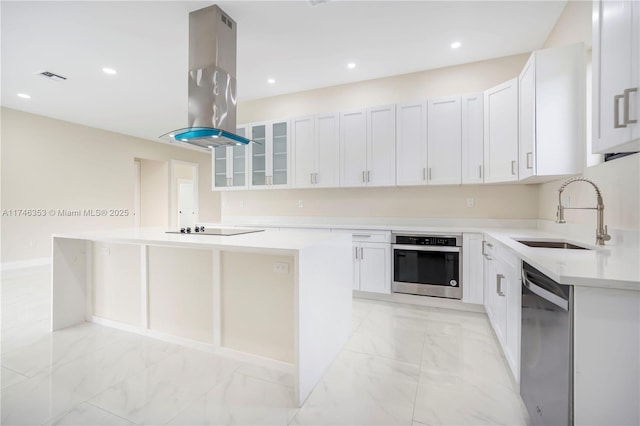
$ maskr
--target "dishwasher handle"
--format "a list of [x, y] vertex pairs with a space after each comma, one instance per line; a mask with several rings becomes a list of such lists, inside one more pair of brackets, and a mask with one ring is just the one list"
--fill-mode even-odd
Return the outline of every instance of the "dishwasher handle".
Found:
[[535, 284], [528, 279], [526, 274], [524, 270], [522, 272], [522, 278], [523, 286], [525, 287], [533, 293], [567, 312], [569, 311], [569, 302], [563, 298]]

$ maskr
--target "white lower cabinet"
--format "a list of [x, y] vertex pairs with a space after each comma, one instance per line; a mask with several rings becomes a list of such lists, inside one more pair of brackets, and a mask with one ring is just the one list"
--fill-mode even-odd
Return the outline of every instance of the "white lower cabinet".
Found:
[[484, 287], [483, 272], [484, 268], [482, 250], [483, 234], [463, 233], [462, 260], [462, 302], [467, 303], [483, 304], [484, 296]]
[[367, 232], [353, 231], [354, 270], [354, 276], [353, 289], [366, 292], [371, 292], [389, 294], [391, 293], [391, 260], [390, 233], [386, 232], [366, 233]]
[[521, 295], [520, 262], [519, 258], [505, 247], [500, 245], [488, 237], [483, 243], [484, 263], [485, 270], [484, 295], [485, 308], [493, 328], [497, 336], [515, 379], [519, 383], [520, 373], [520, 327]]

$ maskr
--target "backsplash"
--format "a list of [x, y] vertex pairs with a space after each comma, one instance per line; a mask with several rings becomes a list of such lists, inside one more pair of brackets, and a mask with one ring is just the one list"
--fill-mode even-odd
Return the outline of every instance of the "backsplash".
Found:
[[258, 216], [262, 217], [277, 216], [380, 218], [467, 218], [490, 219], [538, 219], [538, 185], [468, 185], [466, 186], [435, 186], [372, 188], [357, 188], [249, 191], [225, 192], [221, 194], [221, 217], [224, 222], [233, 221], [234, 217]]

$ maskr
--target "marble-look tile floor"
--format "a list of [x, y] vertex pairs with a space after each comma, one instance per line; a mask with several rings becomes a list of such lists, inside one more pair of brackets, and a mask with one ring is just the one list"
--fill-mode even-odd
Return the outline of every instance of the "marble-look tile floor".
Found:
[[293, 404], [293, 377], [285, 373], [89, 323], [52, 333], [48, 331], [50, 315], [49, 267], [2, 272], [1, 387], [1, 424], [6, 425], [204, 425], [230, 424], [329, 425], [525, 425], [528, 421], [526, 411], [510, 378], [508, 368], [484, 314], [353, 299], [353, 336], [303, 406], [297, 409]]

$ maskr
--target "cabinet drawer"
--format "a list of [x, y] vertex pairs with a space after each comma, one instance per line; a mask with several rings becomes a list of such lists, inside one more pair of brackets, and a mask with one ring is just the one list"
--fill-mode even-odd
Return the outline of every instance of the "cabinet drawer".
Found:
[[351, 233], [353, 236], [353, 241], [363, 242], [380, 243], [390, 243], [391, 239], [391, 231], [381, 231], [361, 230], [353, 229], [349, 230], [341, 229], [332, 229], [332, 232], [342, 232]]

